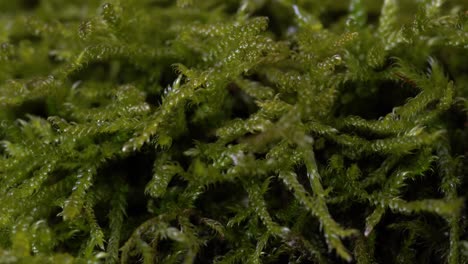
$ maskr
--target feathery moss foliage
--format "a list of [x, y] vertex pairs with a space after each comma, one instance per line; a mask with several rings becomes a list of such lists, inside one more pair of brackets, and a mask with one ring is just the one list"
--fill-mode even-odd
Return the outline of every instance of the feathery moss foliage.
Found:
[[383, 0], [316, 0], [106, 0], [24, 0], [0, 2], [0, 263], [346, 263], [468, 263], [468, 242], [466, 204], [468, 167], [462, 156], [467, 153], [468, 67], [468, 3], [463, 0]]

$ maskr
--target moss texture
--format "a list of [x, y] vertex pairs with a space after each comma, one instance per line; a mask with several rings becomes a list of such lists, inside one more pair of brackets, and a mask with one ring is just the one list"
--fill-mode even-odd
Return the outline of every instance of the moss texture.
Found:
[[0, 2], [0, 263], [221, 263], [468, 263], [468, 244], [466, 204], [468, 167], [463, 157], [467, 153], [468, 39], [468, 3], [464, 0], [383, 0], [107, 0], [25, 0]]

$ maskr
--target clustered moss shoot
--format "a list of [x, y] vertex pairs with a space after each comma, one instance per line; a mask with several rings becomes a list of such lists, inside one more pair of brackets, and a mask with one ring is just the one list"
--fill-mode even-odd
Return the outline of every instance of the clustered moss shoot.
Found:
[[0, 263], [346, 263], [468, 263], [468, 240], [466, 215], [467, 165], [462, 156], [467, 153], [468, 37], [468, 3], [463, 0], [383, 0], [319, 0], [85, 0], [0, 1]]

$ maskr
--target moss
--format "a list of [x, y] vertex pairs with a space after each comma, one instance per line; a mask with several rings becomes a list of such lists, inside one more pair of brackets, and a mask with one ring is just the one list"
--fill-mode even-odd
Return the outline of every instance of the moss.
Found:
[[468, 259], [468, 237], [466, 226], [467, 165], [463, 158], [467, 150], [467, 93], [468, 5], [462, 0], [385, 1], [195, 0], [140, 0], [78, 1], [40, 0], [34, 1], [0, 1], [0, 263], [346, 263], [466, 263]]

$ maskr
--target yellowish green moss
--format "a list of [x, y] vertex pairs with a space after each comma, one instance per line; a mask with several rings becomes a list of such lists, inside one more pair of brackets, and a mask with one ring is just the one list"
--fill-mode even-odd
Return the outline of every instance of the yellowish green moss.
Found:
[[344, 263], [466, 263], [468, 259], [468, 239], [466, 213], [467, 167], [463, 155], [467, 153], [468, 37], [468, 4], [462, 0], [383, 0], [296, 0], [85, 0], [0, 1], [0, 263]]

